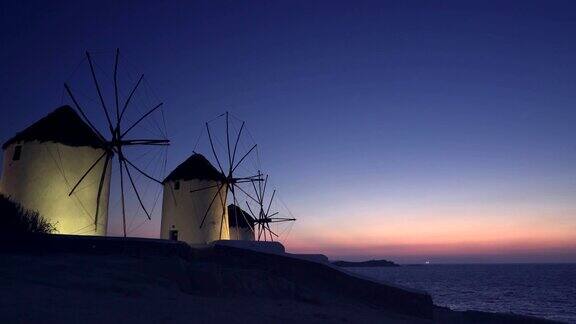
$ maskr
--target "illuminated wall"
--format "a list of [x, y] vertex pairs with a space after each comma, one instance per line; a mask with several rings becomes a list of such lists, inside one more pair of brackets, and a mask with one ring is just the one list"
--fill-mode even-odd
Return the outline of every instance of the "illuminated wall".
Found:
[[[216, 198], [212, 206], [209, 211], [202, 228], [200, 228], [201, 221], [213, 198], [218, 192], [217, 187], [191, 193], [190, 190], [208, 187], [219, 183], [211, 180], [198, 180], [194, 179], [185, 181], [168, 181], [164, 184], [161, 229], [161, 238], [166, 239], [170, 239], [170, 231], [177, 231], [177, 237], [179, 241], [183, 241], [192, 244], [207, 244], [213, 241], [221, 239], [230, 239], [227, 209], [226, 206], [226, 192], [223, 188], [220, 193]], [[176, 182], [179, 182], [179, 186], [175, 187]]]
[[[37, 211], [50, 222], [54, 224], [59, 234], [91, 235], [106, 235], [108, 214], [111, 169], [109, 166], [105, 179], [100, 201], [99, 214], [97, 227], [94, 223], [98, 188], [102, 171], [104, 166], [104, 159], [88, 174], [72, 196], [69, 196], [70, 191], [85, 172], [104, 151], [100, 149], [85, 146], [81, 147], [74, 147], [52, 142], [44, 142], [33, 141], [21, 143], [15, 143], [8, 146], [4, 152], [2, 175], [0, 186], [1, 192], [28, 209]], [[15, 150], [18, 146], [22, 147], [19, 159], [14, 159]]]

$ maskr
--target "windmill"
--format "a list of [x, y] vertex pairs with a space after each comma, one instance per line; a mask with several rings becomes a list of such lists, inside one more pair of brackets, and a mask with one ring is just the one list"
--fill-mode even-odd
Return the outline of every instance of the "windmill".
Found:
[[[220, 183], [205, 187], [191, 189], [189, 193], [194, 193], [210, 189], [217, 188], [216, 192], [213, 196], [209, 204], [200, 221], [199, 228], [202, 229], [213, 205], [217, 198], [223, 196], [226, 201], [230, 192], [232, 199], [232, 204], [238, 206], [239, 198], [240, 194], [257, 203], [257, 199], [241, 186], [251, 183], [254, 184], [262, 181], [261, 174], [249, 171], [242, 165], [250, 155], [255, 155], [258, 160], [257, 148], [257, 144], [252, 142], [249, 147], [244, 146], [241, 154], [240, 146], [243, 132], [247, 132], [245, 126], [246, 122], [232, 116], [228, 111], [211, 120], [205, 123], [205, 128], [208, 138], [212, 155], [220, 172], [223, 176]], [[211, 126], [220, 121], [225, 131], [225, 144], [214, 135]], [[227, 217], [235, 217], [235, 224], [238, 224], [238, 218], [242, 217], [247, 223], [251, 223], [246, 218], [245, 214], [236, 212], [236, 208], [232, 214]], [[221, 215], [221, 225], [228, 214], [223, 207]], [[245, 175], [239, 175], [241, 169], [244, 171]], [[237, 123], [241, 123], [239, 128], [236, 128]], [[197, 143], [202, 138], [202, 132]], [[221, 149], [217, 150], [220, 143]], [[252, 232], [255, 230], [250, 226]]]
[[[153, 114], [159, 112], [164, 103], [158, 103], [149, 107], [134, 121], [127, 123], [127, 113], [134, 103], [135, 95], [143, 88], [144, 74], [140, 75], [135, 84], [131, 85], [127, 94], [121, 99], [121, 90], [119, 82], [119, 62], [120, 52], [118, 48], [115, 53], [112, 83], [113, 81], [113, 101], [111, 105], [105, 98], [105, 90], [101, 87], [101, 83], [96, 72], [96, 64], [88, 50], [85, 59], [88, 63], [93, 86], [98, 96], [98, 101], [106, 120], [106, 130], [101, 132], [87, 116], [87, 111], [80, 103], [72, 88], [68, 83], [64, 84], [65, 91], [84, 121], [99, 138], [105, 150], [85, 171], [76, 181], [69, 193], [71, 197], [79, 187], [96, 168], [99, 164], [103, 164], [97, 194], [97, 201], [94, 213], [94, 226], [98, 227], [98, 219], [100, 212], [100, 201], [105, 180], [106, 174], [112, 167], [114, 156], [118, 167], [121, 201], [123, 236], [127, 236], [126, 211], [126, 186], [129, 184], [138, 201], [140, 207], [148, 219], [151, 219], [150, 213], [144, 204], [142, 195], [136, 184], [134, 172], [161, 185], [161, 181], [156, 179], [128, 157], [128, 147], [163, 146], [169, 145], [169, 141], [164, 134], [163, 138], [136, 138], [132, 136], [136, 129], [142, 126], [143, 121], [151, 118]], [[112, 106], [112, 114], [108, 108]], [[102, 133], [108, 133], [107, 137]]]
[[[255, 241], [254, 225], [255, 227], [255, 219], [247, 212], [240, 207], [233, 204], [228, 204], [227, 210], [229, 217], [228, 221], [229, 227], [230, 238], [234, 240], [249, 241]], [[234, 217], [230, 217], [231, 214]]]
[[257, 202], [257, 212], [255, 214], [247, 200], [246, 205], [251, 215], [254, 219], [257, 235], [255, 235], [255, 239], [259, 241], [263, 240], [266, 241], [274, 241], [274, 238], [278, 239], [280, 235], [272, 230], [271, 224], [278, 223], [293, 222], [297, 219], [293, 217], [281, 217], [279, 211], [270, 212], [276, 193], [276, 189], [273, 190], [269, 200], [266, 200], [266, 191], [268, 183], [268, 174], [264, 178], [260, 171], [258, 171], [258, 175], [259, 179], [265, 179], [257, 183], [257, 184], [253, 182], [253, 189]]
[[[238, 238], [238, 232], [230, 229], [230, 224], [244, 224], [247, 216], [227, 207], [229, 201], [236, 205], [245, 198], [256, 200], [249, 192], [251, 188], [245, 186], [252, 182], [262, 181], [256, 171], [259, 160], [257, 146], [246, 127], [246, 123], [226, 112], [205, 123], [193, 148], [193, 154], [171, 171], [163, 181], [164, 193], [162, 208], [161, 237], [165, 239], [184, 241], [192, 245], [205, 245], [217, 240]], [[196, 151], [210, 152], [209, 157], [212, 161]], [[253, 226], [249, 225], [249, 233], [253, 234]]]

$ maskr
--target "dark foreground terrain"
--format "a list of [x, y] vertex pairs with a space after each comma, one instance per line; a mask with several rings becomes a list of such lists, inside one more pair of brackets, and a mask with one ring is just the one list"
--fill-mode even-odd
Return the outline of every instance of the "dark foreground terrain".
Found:
[[539, 319], [512, 315], [477, 312], [456, 312], [434, 306], [429, 295], [350, 276], [336, 269], [323, 264], [287, 257], [222, 246], [192, 250], [187, 244], [158, 240], [43, 235], [16, 239], [3, 238], [0, 244], [0, 323], [46, 323], [67, 322], [100, 323], [105, 321], [126, 323], [159, 322], [245, 323], [250, 321], [280, 323], [294, 322], [305, 323], [347, 322], [354, 323], [382, 322], [387, 323], [550, 323]]

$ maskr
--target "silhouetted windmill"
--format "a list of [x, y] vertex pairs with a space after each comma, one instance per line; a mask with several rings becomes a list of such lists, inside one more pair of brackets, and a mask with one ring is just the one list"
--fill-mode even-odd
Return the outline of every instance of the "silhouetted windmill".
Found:
[[[261, 240], [268, 241], [266, 240], [274, 241], [274, 237], [279, 238], [278, 234], [272, 231], [270, 224], [274, 223], [291, 222], [295, 221], [296, 219], [292, 217], [278, 217], [279, 212], [277, 211], [271, 213], [271, 207], [277, 191], [274, 189], [270, 198], [266, 204], [266, 192], [268, 181], [268, 175], [266, 175], [263, 181], [258, 182], [258, 186], [253, 182], [253, 190], [254, 190], [258, 206], [257, 214], [256, 215], [246, 200], [246, 204], [251, 215], [255, 220], [255, 224], [258, 233], [255, 239], [259, 241]], [[262, 179], [262, 175], [260, 171], [258, 171], [259, 178]]]
[[[229, 113], [225, 112], [212, 120], [205, 123], [205, 129], [207, 132], [211, 150], [219, 170], [223, 176], [221, 181], [217, 184], [204, 187], [191, 189], [190, 193], [216, 188], [218, 188], [202, 217], [199, 227], [202, 228], [209, 213], [217, 197], [224, 195], [224, 200], [226, 200], [229, 192], [232, 196], [232, 203], [238, 206], [238, 194], [242, 193], [244, 195], [255, 202], [258, 200], [246, 191], [240, 184], [260, 182], [262, 179], [260, 174], [256, 174], [241, 176], [238, 175], [239, 170], [246, 158], [255, 152], [258, 144], [253, 144], [250, 148], [246, 148], [243, 154], [239, 156], [239, 145], [242, 135], [245, 130], [245, 122], [241, 120], [241, 125], [235, 135], [231, 139], [231, 122]], [[225, 121], [225, 145], [221, 143], [224, 147], [225, 155], [224, 157], [218, 155], [216, 148], [216, 138], [214, 138], [211, 129], [211, 124], [223, 118]], [[222, 216], [221, 227], [226, 216], [226, 208], [222, 208]], [[228, 217], [245, 217], [245, 214], [238, 215], [235, 211], [233, 215], [228, 215]], [[222, 228], [219, 235], [222, 239]], [[238, 122], [240, 119], [235, 118]], [[251, 231], [255, 230], [251, 227]]]
[[106, 138], [91, 121], [73, 93], [72, 89], [68, 83], [63, 84], [67, 93], [76, 108], [84, 120], [99, 137], [105, 148], [105, 152], [96, 159], [75, 184], [69, 194], [73, 194], [84, 180], [100, 162], [104, 164], [98, 189], [94, 225], [97, 226], [102, 190], [107, 169], [112, 167], [111, 163], [114, 156], [116, 156], [120, 175], [120, 185], [123, 233], [126, 237], [126, 210], [124, 174], [125, 172], [138, 202], [148, 219], [151, 219], [150, 213], [145, 206], [131, 171], [137, 172], [160, 185], [161, 181], [153, 177], [127, 158], [125, 148], [143, 146], [162, 146], [169, 145], [169, 141], [163, 133], [164, 138], [152, 139], [138, 139], [130, 137], [135, 128], [141, 125], [142, 121], [148, 118], [162, 107], [163, 102], [152, 106], [135, 121], [126, 125], [126, 114], [134, 97], [143, 83], [144, 75], [140, 75], [138, 81], [130, 88], [130, 92], [122, 102], [119, 95], [118, 64], [120, 52], [117, 48], [115, 55], [113, 75], [114, 100], [113, 105], [115, 113], [111, 116], [95, 71], [95, 63], [87, 50], [86, 57], [90, 68], [91, 78], [99, 99], [99, 103], [106, 118], [108, 136]]

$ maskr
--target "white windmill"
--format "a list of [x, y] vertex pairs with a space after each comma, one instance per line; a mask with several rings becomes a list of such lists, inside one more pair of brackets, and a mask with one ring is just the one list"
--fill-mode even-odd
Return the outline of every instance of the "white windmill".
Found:
[[[136, 174], [154, 182], [161, 183], [128, 157], [129, 148], [166, 146], [170, 143], [166, 138], [144, 139], [132, 137], [133, 133], [141, 126], [143, 121], [160, 111], [162, 103], [149, 107], [137, 117], [128, 122], [129, 109], [143, 101], [135, 103], [135, 99], [142, 90], [144, 75], [140, 76], [122, 98], [118, 73], [120, 52], [116, 49], [113, 72], [113, 102], [107, 102], [96, 71], [96, 64], [88, 51], [82, 63], [87, 62], [98, 101], [106, 119], [106, 131], [101, 132], [87, 116], [87, 111], [76, 96], [68, 83], [63, 84], [74, 109], [69, 106], [63, 106], [19, 133], [3, 145], [4, 153], [3, 174], [1, 184], [2, 192], [28, 209], [36, 210], [45, 218], [55, 225], [57, 231], [62, 234], [103, 235], [107, 234], [109, 198], [112, 177], [113, 159], [116, 158], [119, 176], [122, 213], [123, 235], [127, 235], [126, 220], [126, 187], [128, 182], [143, 212], [150, 218], [150, 213], [137, 186]], [[110, 113], [110, 106], [114, 113]]]
[[[238, 219], [250, 216], [246, 213], [237, 214], [235, 208], [228, 212], [228, 202], [238, 206], [241, 201], [240, 196], [257, 201], [249, 192], [250, 188], [242, 188], [251, 183], [262, 181], [261, 177], [254, 170], [251, 174], [246, 165], [248, 158], [256, 154], [257, 145], [242, 139], [246, 131], [245, 123], [226, 112], [205, 124], [205, 129], [208, 141], [208, 147], [215, 162], [216, 167], [204, 156], [195, 152], [192, 156], [177, 167], [164, 181], [164, 193], [161, 232], [161, 238], [182, 240], [191, 244], [206, 244], [217, 240], [236, 239], [237, 231], [230, 227], [230, 223], [234, 225], [242, 223], [249, 224], [248, 229], [253, 234], [253, 226], [251, 221]], [[213, 131], [215, 127], [224, 129], [223, 138], [219, 138]]]

